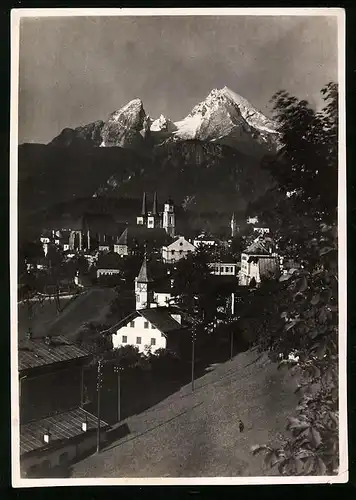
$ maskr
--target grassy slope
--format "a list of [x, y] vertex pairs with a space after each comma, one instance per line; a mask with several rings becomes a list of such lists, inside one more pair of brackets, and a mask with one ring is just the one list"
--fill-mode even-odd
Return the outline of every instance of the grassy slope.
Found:
[[[110, 303], [115, 296], [115, 292], [109, 288], [93, 288], [79, 296], [66, 306], [60, 314], [58, 315], [54, 301], [46, 301], [43, 305], [37, 304], [34, 310], [34, 317], [32, 321], [33, 337], [42, 337], [46, 335], [63, 335], [69, 337], [76, 333], [85, 322], [104, 322], [110, 306]], [[18, 331], [20, 339], [24, 337], [27, 331], [29, 324], [27, 305], [21, 304], [18, 309], [19, 313], [19, 320]], [[63, 304], [67, 299], [62, 299]]]
[[[290, 376], [277, 371], [276, 366], [267, 360], [266, 356], [259, 357], [256, 352], [248, 351], [238, 355], [232, 360], [218, 366], [197, 381], [195, 393], [191, 393], [190, 384], [184, 387], [155, 406], [138, 415], [129, 418], [125, 421], [130, 429], [130, 434], [120, 440], [110, 444], [98, 455], [93, 455], [73, 467], [72, 477], [217, 477], [270, 475], [271, 471], [263, 469], [261, 456], [253, 457], [250, 452], [250, 447], [254, 444], [266, 443], [271, 440], [276, 440], [285, 427], [286, 417], [295, 409], [296, 397], [293, 393], [294, 383]], [[244, 421], [245, 429], [243, 433], [239, 433], [238, 426], [239, 417]]]

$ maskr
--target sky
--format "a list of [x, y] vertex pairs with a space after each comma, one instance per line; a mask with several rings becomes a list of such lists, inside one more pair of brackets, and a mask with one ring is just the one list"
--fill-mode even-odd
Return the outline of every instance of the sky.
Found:
[[142, 99], [145, 111], [154, 119], [162, 114], [175, 121], [183, 119], [197, 103], [203, 100], [213, 88], [228, 87], [248, 100], [259, 110], [270, 116], [271, 108], [269, 101], [276, 91], [284, 89], [300, 98], [308, 100], [313, 107], [321, 107], [320, 89], [330, 81], [337, 81], [337, 21], [335, 17], [317, 16], [188, 16], [132, 17], [117, 16], [113, 17], [67, 17], [22, 19], [20, 27], [19, 84], [19, 143], [30, 142], [48, 143], [66, 127], [74, 128], [100, 119], [105, 120], [109, 114], [118, 109], [134, 98]]

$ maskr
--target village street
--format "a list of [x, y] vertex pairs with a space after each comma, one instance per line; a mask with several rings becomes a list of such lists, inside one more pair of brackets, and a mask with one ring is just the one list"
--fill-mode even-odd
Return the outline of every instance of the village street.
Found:
[[[261, 356], [255, 351], [247, 351], [238, 355], [231, 361], [218, 365], [196, 381], [195, 393], [191, 393], [191, 384], [187, 385], [155, 406], [122, 422], [121, 425], [127, 424], [130, 433], [120, 440], [108, 444], [102, 451], [73, 466], [72, 477], [104, 477], [108, 478], [123, 477], [199, 477], [219, 476], [223, 477], [268, 475], [274, 473], [263, 468], [263, 456], [252, 456], [250, 449], [253, 444], [264, 444], [278, 440], [278, 436], [285, 428], [287, 416], [293, 413], [297, 399], [293, 391], [297, 383], [287, 374], [277, 371], [276, 364], [271, 363], [265, 355]], [[239, 432], [239, 421], [241, 417], [245, 427], [243, 433]]]

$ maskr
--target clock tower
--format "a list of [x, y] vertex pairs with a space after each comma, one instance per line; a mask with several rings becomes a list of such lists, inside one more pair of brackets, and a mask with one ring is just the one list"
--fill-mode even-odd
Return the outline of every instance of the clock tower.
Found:
[[138, 275], [135, 279], [135, 284], [136, 306], [136, 310], [141, 309], [149, 308], [153, 301], [153, 292], [151, 288], [152, 280], [148, 274], [147, 265], [147, 259], [145, 254], [145, 256]]

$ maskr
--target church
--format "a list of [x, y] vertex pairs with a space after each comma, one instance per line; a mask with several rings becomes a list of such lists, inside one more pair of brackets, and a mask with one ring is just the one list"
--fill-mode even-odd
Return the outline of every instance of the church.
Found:
[[172, 200], [168, 199], [164, 204], [163, 208], [163, 212], [159, 212], [158, 205], [157, 194], [155, 191], [154, 195], [152, 208], [151, 212], [147, 210], [147, 203], [146, 192], [144, 192], [143, 195], [141, 213], [136, 219], [137, 225], [141, 225], [145, 226], [150, 229], [159, 228], [163, 228], [169, 236], [174, 237], [175, 235], [175, 217], [174, 204]]
[[122, 320], [116, 327], [116, 331], [112, 336], [112, 342], [113, 348], [118, 348], [127, 345], [132, 345], [138, 348], [141, 353], [145, 353], [148, 349], [153, 353], [158, 349], [169, 349], [175, 352], [179, 352], [187, 329], [181, 325], [182, 318], [179, 309], [174, 307], [169, 306], [170, 295], [161, 296], [161, 294], [154, 291], [154, 282], [148, 271], [146, 255], [135, 281], [136, 310], [131, 313]]

